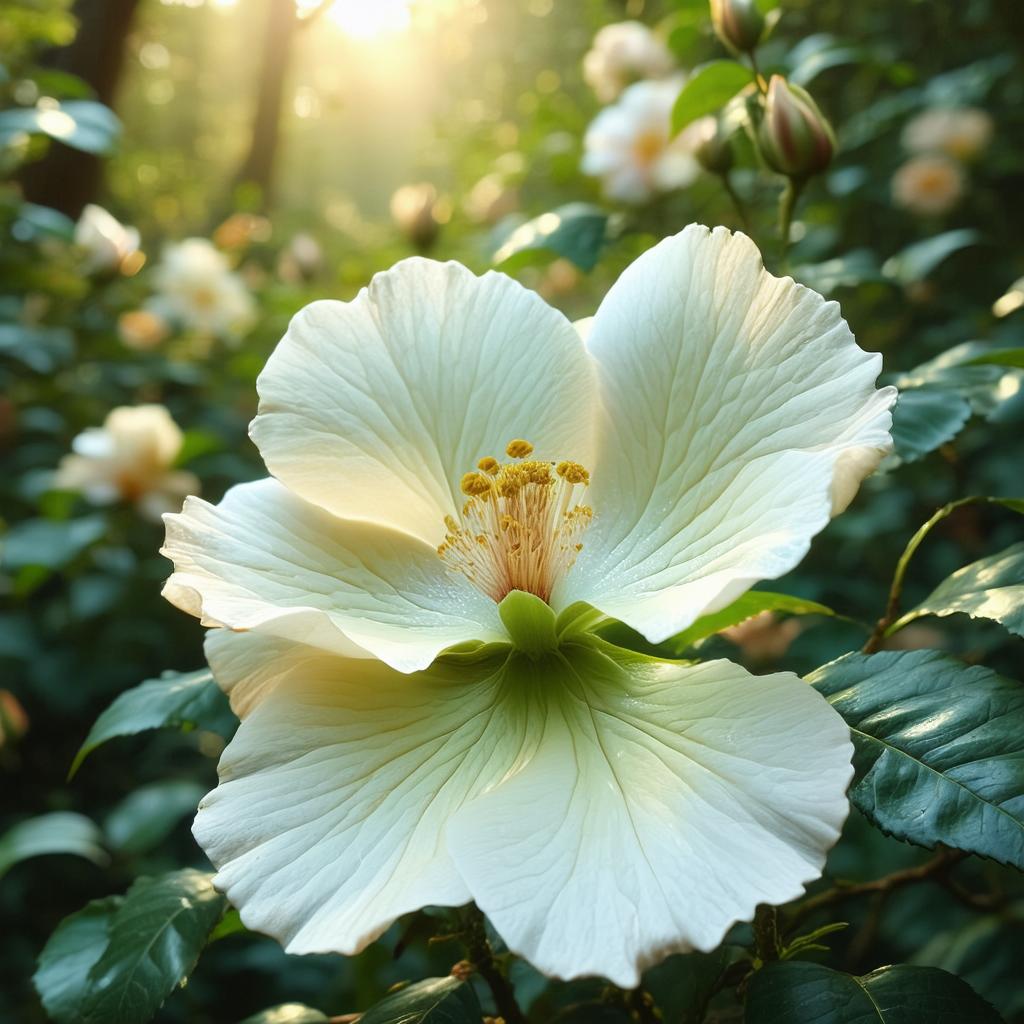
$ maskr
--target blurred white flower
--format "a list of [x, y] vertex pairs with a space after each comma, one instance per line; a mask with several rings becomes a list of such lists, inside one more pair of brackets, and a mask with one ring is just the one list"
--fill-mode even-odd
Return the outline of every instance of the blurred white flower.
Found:
[[53, 486], [62, 489], [80, 491], [92, 504], [105, 505], [121, 501], [133, 503], [144, 517], [156, 521], [163, 513], [177, 510], [188, 493], [196, 493], [200, 485], [195, 474], [171, 468], [181, 449], [183, 438], [181, 431], [164, 406], [156, 404], [117, 407], [107, 415], [102, 427], [86, 429], [72, 441], [73, 453], [64, 457], [54, 475]]
[[206, 238], [191, 238], [166, 246], [160, 264], [156, 267], [153, 278], [157, 293], [147, 304], [147, 309], [187, 329], [217, 336], [229, 341], [235, 340], [248, 329], [255, 317], [255, 304], [252, 296], [240, 276], [233, 272], [225, 256]]
[[979, 155], [988, 145], [992, 137], [994, 128], [991, 116], [984, 110], [972, 107], [954, 108], [937, 108], [927, 109], [907, 123], [901, 137], [904, 148], [914, 153], [942, 153], [960, 160], [967, 161]]
[[[106, 210], [96, 204], [88, 204], [84, 208], [75, 227], [74, 242], [84, 253], [84, 269], [87, 274], [118, 271], [139, 250], [140, 236], [136, 228], [124, 226]], [[140, 259], [135, 269], [142, 264]]]
[[892, 180], [892, 191], [894, 203], [919, 215], [940, 215], [949, 211], [958, 203], [963, 194], [966, 183], [964, 172], [957, 162], [945, 156], [934, 154], [915, 157], [909, 160], [898, 169]]
[[655, 193], [669, 191], [687, 186], [699, 175], [700, 167], [694, 154], [703, 137], [700, 122], [692, 124], [675, 138], [671, 138], [671, 111], [682, 84], [681, 78], [636, 83], [625, 90], [616, 103], [602, 110], [590, 124], [584, 138], [583, 173], [602, 179], [604, 192], [609, 198], [632, 204], [644, 203]]
[[625, 87], [638, 80], [660, 78], [671, 73], [675, 67], [674, 58], [663, 40], [644, 24], [636, 21], [626, 21], [605, 26], [598, 31], [583, 61], [583, 76], [601, 102], [609, 103], [615, 100]]
[[124, 347], [138, 351], [148, 351], [154, 349], [169, 336], [170, 328], [165, 319], [151, 310], [141, 309], [123, 312], [119, 317], [117, 325], [119, 337]]
[[292, 953], [362, 950], [402, 915], [425, 905], [479, 904], [508, 948], [557, 978], [602, 975], [626, 989], [669, 952], [712, 948], [759, 904], [788, 902], [817, 876], [846, 816], [852, 747], [845, 722], [813, 688], [787, 672], [755, 678], [728, 661], [666, 662], [618, 650], [590, 631], [605, 614], [659, 642], [736, 599], [757, 580], [787, 573], [889, 449], [894, 388], [874, 389], [882, 358], [860, 350], [834, 302], [767, 270], [749, 238], [694, 225], [645, 252], [613, 285], [590, 320], [576, 326], [508, 276], [417, 258], [403, 260], [348, 302], [316, 301], [298, 314], [259, 377], [260, 406], [250, 432], [273, 476], [232, 488], [218, 506], [189, 498], [181, 514], [167, 516], [168, 600], [212, 626], [206, 652], [242, 723], [219, 763], [220, 785], [202, 801], [193, 832], [219, 871], [215, 879], [251, 929], [276, 935]]

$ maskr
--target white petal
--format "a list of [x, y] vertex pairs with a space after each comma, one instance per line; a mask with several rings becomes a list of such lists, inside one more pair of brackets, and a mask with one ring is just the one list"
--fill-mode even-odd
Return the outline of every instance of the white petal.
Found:
[[298, 314], [259, 378], [260, 408], [251, 432], [271, 472], [299, 495], [341, 516], [390, 524], [436, 544], [444, 535], [443, 518], [460, 507], [459, 480], [483, 456], [502, 456], [507, 441], [523, 436], [535, 444], [538, 458], [587, 460], [591, 453], [591, 369], [580, 341], [566, 318], [508, 277], [492, 272], [478, 278], [461, 265], [413, 258], [377, 275], [352, 303], [316, 302]]
[[576, 566], [554, 597], [562, 607], [581, 599], [626, 622], [656, 642], [686, 627], [701, 614], [725, 605], [758, 580], [776, 578], [796, 565], [835, 507], [849, 503], [862, 477], [891, 446], [889, 432], [895, 389], [874, 390], [882, 358], [859, 350], [837, 306], [804, 287], [766, 273], [755, 245], [747, 237], [693, 225], [642, 255], [609, 291], [587, 333], [586, 346], [597, 362], [603, 410], [589, 502], [596, 513]]
[[275, 480], [266, 480], [232, 488], [218, 506], [190, 497], [180, 514], [166, 516], [167, 538], [163, 553], [175, 562], [175, 570], [165, 586], [164, 595], [178, 607], [201, 618], [204, 624], [261, 630], [269, 634], [318, 646], [352, 657], [378, 657], [406, 673], [427, 666], [443, 648], [468, 641], [507, 640], [495, 604], [460, 577], [446, 572], [434, 549], [407, 534], [372, 524], [343, 521], [295, 496]]
[[543, 679], [549, 703], [543, 739], [532, 760], [503, 784], [465, 805], [449, 827], [449, 843], [456, 865], [478, 903], [509, 947], [545, 973], [564, 978], [602, 974], [626, 989], [637, 985], [641, 971], [672, 952], [716, 948], [734, 921], [751, 919], [757, 903], [783, 903], [801, 894], [806, 883], [817, 877], [846, 817], [852, 749], [846, 724], [812, 688], [788, 673], [755, 678], [726, 661], [692, 667], [647, 661], [614, 649], [568, 648], [564, 680]]
[[[462, 905], [471, 895], [453, 865], [443, 835], [453, 811], [488, 785], [494, 785], [532, 749], [522, 700], [505, 701], [501, 658], [473, 664], [438, 662], [427, 672], [403, 677], [377, 661], [355, 661], [282, 646], [275, 657], [276, 682], [250, 710], [220, 761], [220, 785], [202, 802], [193, 832], [219, 870], [215, 882], [239, 909], [246, 926], [276, 936], [290, 952], [358, 952], [383, 932], [398, 915], [429, 905]], [[225, 638], [228, 645], [240, 643], [237, 635]]]

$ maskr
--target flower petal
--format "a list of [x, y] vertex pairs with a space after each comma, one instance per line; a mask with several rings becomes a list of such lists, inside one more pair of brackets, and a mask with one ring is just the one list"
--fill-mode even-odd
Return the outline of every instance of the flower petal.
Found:
[[[531, 750], [530, 717], [524, 701], [508, 697], [503, 658], [441, 660], [425, 672], [402, 676], [377, 661], [343, 659], [279, 641], [273, 669], [277, 677], [249, 710], [219, 763], [220, 784], [201, 804], [193, 832], [219, 870], [214, 883], [238, 906], [246, 926], [278, 937], [290, 952], [358, 952], [383, 932], [399, 915], [429, 905], [461, 905], [472, 898], [448, 854], [443, 831], [456, 808], [487, 786], [496, 784]], [[236, 666], [256, 654], [248, 634], [222, 636], [222, 654], [233, 645]]]
[[858, 348], [836, 305], [790, 279], [778, 279], [764, 271], [757, 248], [744, 236], [694, 225], [643, 254], [609, 291], [586, 335], [587, 348], [596, 360], [604, 413], [598, 429], [598, 458], [588, 499], [596, 514], [576, 566], [554, 597], [561, 607], [585, 600], [658, 642], [732, 600], [758, 580], [776, 578], [797, 564], [834, 509], [840, 511], [891, 444], [889, 433], [895, 390], [873, 388], [882, 359]]
[[259, 378], [260, 407], [250, 430], [272, 474], [304, 498], [343, 517], [385, 523], [436, 544], [444, 535], [443, 518], [460, 507], [459, 480], [482, 456], [499, 456], [512, 438], [528, 437], [541, 458], [587, 460], [591, 454], [592, 369], [577, 335], [561, 314], [505, 275], [491, 272], [479, 278], [458, 264], [412, 258], [379, 275], [350, 303], [319, 301], [299, 312]]
[[204, 624], [253, 629], [332, 650], [350, 657], [378, 657], [404, 673], [425, 667], [445, 648], [468, 641], [508, 641], [495, 604], [460, 577], [447, 573], [433, 548], [407, 534], [378, 525], [341, 520], [295, 496], [277, 481], [270, 479], [232, 488], [218, 506], [190, 497], [180, 514], [166, 516], [167, 538], [162, 553], [176, 563], [163, 593], [176, 606], [201, 618]]
[[627, 989], [638, 984], [641, 971], [674, 951], [714, 949], [735, 920], [750, 920], [758, 903], [783, 903], [796, 897], [819, 872], [847, 814], [846, 788], [852, 775], [850, 733], [841, 719], [808, 685], [788, 673], [753, 678], [737, 665], [719, 661], [692, 667], [655, 661], [602, 645], [563, 647], [562, 679], [543, 679], [549, 704], [542, 738], [534, 756], [508, 780], [467, 803], [452, 821], [448, 834], [452, 856], [475, 899], [510, 948], [546, 973], [564, 978], [598, 973]]

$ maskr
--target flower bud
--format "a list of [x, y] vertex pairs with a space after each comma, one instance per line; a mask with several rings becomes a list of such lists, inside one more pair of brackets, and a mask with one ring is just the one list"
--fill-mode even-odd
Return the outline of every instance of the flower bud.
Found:
[[696, 125], [696, 139], [693, 155], [704, 170], [712, 174], [723, 175], [731, 169], [733, 162], [733, 154], [729, 139], [725, 133], [718, 118], [710, 115], [699, 120]]
[[711, 17], [714, 31], [724, 45], [733, 52], [748, 53], [754, 50], [760, 41], [765, 27], [765, 19], [757, 7], [755, 0], [710, 0]]
[[823, 172], [831, 162], [836, 150], [836, 140], [831, 126], [808, 93], [798, 86], [789, 83], [779, 75], [773, 75], [770, 82], [762, 120], [757, 133], [759, 151], [766, 162], [774, 171], [792, 178], [804, 178]]

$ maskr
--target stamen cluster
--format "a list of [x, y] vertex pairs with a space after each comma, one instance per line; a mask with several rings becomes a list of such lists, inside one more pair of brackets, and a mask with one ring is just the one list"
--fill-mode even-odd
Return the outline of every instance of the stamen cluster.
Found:
[[583, 545], [579, 539], [593, 518], [593, 510], [580, 501], [591, 477], [581, 464], [568, 461], [553, 463], [528, 459], [534, 448], [529, 442], [518, 438], [507, 445], [506, 454], [517, 462], [503, 464], [491, 456], [480, 459], [477, 471], [464, 474], [460, 489], [468, 497], [461, 510], [461, 522], [450, 515], [445, 520], [447, 534], [437, 553], [451, 570], [463, 574], [479, 589], [499, 603], [512, 590], [523, 590], [548, 601], [557, 581], [570, 569]]

